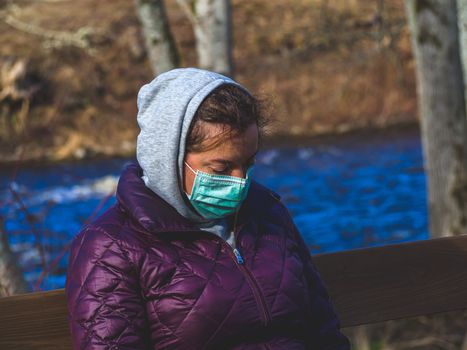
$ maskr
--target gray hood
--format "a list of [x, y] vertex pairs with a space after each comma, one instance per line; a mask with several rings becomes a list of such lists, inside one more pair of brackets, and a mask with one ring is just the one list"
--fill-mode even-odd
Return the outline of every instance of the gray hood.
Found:
[[192, 68], [180, 68], [169, 71], [158, 76], [140, 89], [137, 100], [138, 108], [137, 121], [141, 130], [138, 136], [136, 149], [137, 159], [143, 170], [143, 179], [146, 185], [150, 189], [172, 206], [184, 217], [194, 222], [201, 223], [213, 222], [200, 216], [190, 204], [188, 199], [183, 190], [183, 165], [185, 154], [185, 145], [187, 133], [194, 115], [200, 105], [210, 92], [222, 84], [234, 84], [246, 89], [231, 79], [219, 74], [204, 70]]

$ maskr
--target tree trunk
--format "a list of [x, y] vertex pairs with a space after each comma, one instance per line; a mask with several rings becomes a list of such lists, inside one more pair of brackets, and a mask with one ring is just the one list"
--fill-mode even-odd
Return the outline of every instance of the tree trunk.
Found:
[[467, 233], [467, 140], [466, 117], [461, 64], [458, 37], [456, 0], [405, 0], [416, 63], [417, 89], [425, 168], [428, 180], [428, 197], [430, 220], [431, 236], [443, 236]]
[[231, 13], [230, 0], [196, 0], [194, 10], [194, 19], [193, 23], [196, 40], [196, 46], [200, 68], [211, 70], [229, 76], [233, 76], [232, 49], [231, 26]]
[[142, 28], [146, 48], [152, 69], [156, 75], [172, 69], [179, 65], [179, 58], [171, 32], [168, 23], [163, 0], [135, 0], [135, 4], [137, 12]]
[[458, 26], [460, 41], [461, 60], [462, 64], [464, 83], [464, 99], [467, 103], [467, 47], [467, 0], [457, 0], [458, 20]]
[[0, 297], [3, 297], [11, 295], [25, 293], [29, 291], [28, 285], [24, 279], [23, 274], [17, 263], [14, 255], [10, 249], [6, 233], [3, 224], [3, 220], [0, 216]]

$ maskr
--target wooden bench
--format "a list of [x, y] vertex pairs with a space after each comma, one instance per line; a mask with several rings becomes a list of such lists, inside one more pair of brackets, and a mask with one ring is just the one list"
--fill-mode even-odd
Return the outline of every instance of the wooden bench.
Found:
[[[320, 271], [341, 321], [342, 327], [346, 327], [462, 309], [467, 308], [467, 236], [455, 236], [373, 248], [359, 249], [334, 253], [314, 255], [314, 260]], [[63, 289], [51, 291], [26, 294], [0, 298], [0, 349], [71, 349], [71, 344], [67, 321], [66, 301]]]

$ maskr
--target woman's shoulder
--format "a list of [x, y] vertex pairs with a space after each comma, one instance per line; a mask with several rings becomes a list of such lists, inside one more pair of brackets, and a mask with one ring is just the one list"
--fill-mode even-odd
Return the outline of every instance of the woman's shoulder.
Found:
[[270, 188], [262, 184], [256, 180], [252, 180], [250, 189], [253, 195], [256, 196], [262, 196], [270, 198], [271, 197], [275, 199], [276, 201], [280, 201], [281, 197], [281, 196]]
[[[94, 325], [90, 312], [97, 313], [101, 310], [100, 304], [109, 305], [109, 298], [116, 301], [113, 291], [118, 288], [119, 296], [126, 295], [132, 295], [136, 287], [139, 274], [128, 246], [121, 234], [122, 226], [114, 216], [119, 217], [118, 208], [112, 207], [92, 222], [84, 226], [72, 241], [70, 248], [65, 287], [70, 315], [76, 320], [89, 319], [85, 327], [90, 327]], [[81, 324], [78, 330], [83, 331]]]
[[281, 196], [275, 191], [256, 181], [252, 181], [251, 191], [252, 190], [250, 202], [250, 210], [265, 219], [271, 222], [275, 222], [289, 226], [291, 218], [289, 211], [285, 204], [281, 199]]
[[116, 255], [129, 256], [126, 252], [130, 246], [134, 245], [131, 241], [130, 235], [123, 233], [125, 225], [126, 218], [124, 214], [118, 207], [118, 205], [114, 205], [108, 209], [101, 215], [91, 222], [83, 226], [79, 233], [74, 238], [70, 247], [70, 262], [80, 256], [95, 259], [105, 255]]

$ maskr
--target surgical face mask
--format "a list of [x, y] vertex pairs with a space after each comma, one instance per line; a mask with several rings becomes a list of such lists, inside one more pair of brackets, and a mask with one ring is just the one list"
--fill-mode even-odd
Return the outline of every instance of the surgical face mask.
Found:
[[246, 173], [246, 178], [241, 178], [232, 176], [211, 174], [203, 172], [199, 170], [194, 170], [189, 164], [185, 162], [189, 169], [196, 175], [193, 184], [191, 195], [186, 194], [194, 208], [206, 219], [214, 219], [223, 218], [235, 213], [247, 195], [251, 180], [250, 176], [253, 166], [249, 167]]

